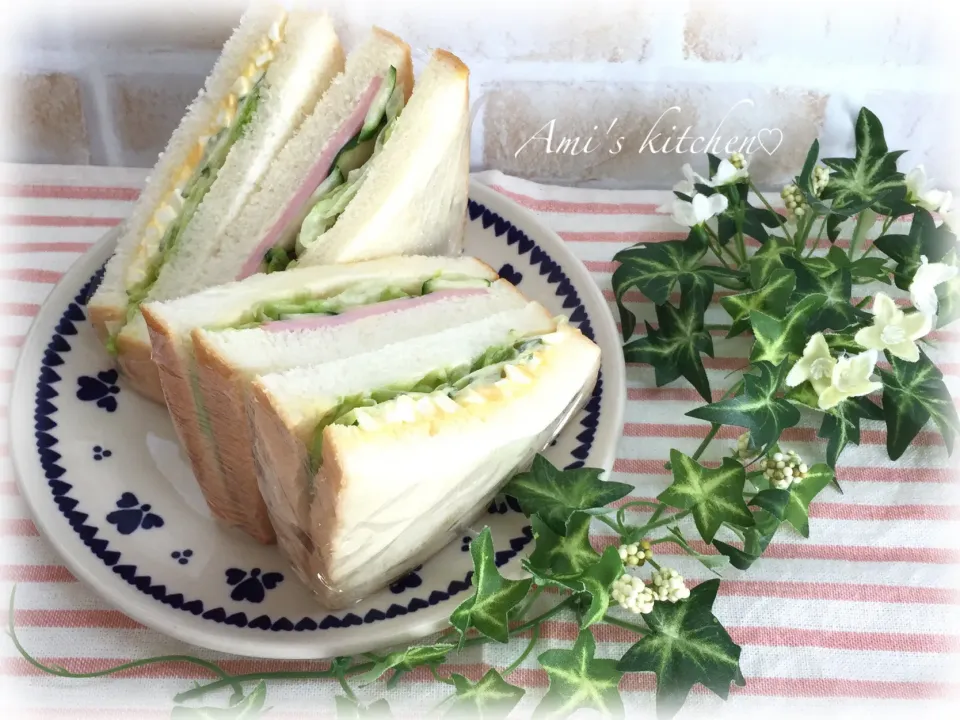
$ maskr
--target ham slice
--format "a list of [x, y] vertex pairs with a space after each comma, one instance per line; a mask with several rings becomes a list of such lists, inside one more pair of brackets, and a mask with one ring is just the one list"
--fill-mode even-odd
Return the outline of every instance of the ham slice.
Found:
[[280, 243], [284, 234], [292, 224], [301, 225], [306, 214], [304, 206], [317, 187], [330, 173], [334, 159], [345, 144], [359, 132], [363, 125], [364, 120], [383, 82], [383, 77], [375, 77], [370, 83], [359, 99], [357, 105], [332, 138], [325, 144], [324, 149], [311, 168], [298, 191], [291, 197], [273, 225], [245, 262], [235, 279], [241, 280], [258, 272], [266, 252]]
[[439, 290], [424, 296], [404, 298], [358, 307], [337, 315], [319, 315], [287, 320], [272, 321], [262, 324], [262, 329], [268, 332], [283, 332], [315, 329], [346, 324], [364, 318], [394, 312], [401, 312], [411, 308], [446, 299], [473, 296], [488, 293], [486, 288], [464, 288], [458, 289]]

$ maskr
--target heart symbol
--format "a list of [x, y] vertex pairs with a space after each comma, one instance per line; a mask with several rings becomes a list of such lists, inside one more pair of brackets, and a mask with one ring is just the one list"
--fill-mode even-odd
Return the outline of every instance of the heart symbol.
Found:
[[[769, 156], [772, 156], [783, 142], [783, 132], [778, 128], [764, 128], [759, 130], [756, 138], [761, 147], [766, 151]], [[763, 139], [765, 135], [773, 136], [774, 132], [778, 136], [778, 140], [776, 144], [772, 149], [768, 148]]]

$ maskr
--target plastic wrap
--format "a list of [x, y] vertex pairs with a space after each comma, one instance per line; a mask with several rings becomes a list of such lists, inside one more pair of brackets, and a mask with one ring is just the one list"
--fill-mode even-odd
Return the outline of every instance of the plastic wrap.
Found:
[[[321, 604], [330, 609], [346, 608], [377, 592], [459, 538], [482, 516], [499, 490], [512, 476], [528, 467], [537, 453], [543, 451], [590, 397], [596, 375], [556, 413], [545, 427], [529, 428], [533, 432], [479, 453], [469, 437], [461, 441], [465, 445], [449, 452], [470, 453], [470, 471], [436, 482], [437, 475], [412, 487], [384, 482], [374, 491], [349, 499], [335, 452], [325, 450], [319, 471], [313, 474], [306, 443], [271, 409], [269, 401], [254, 391], [248, 408], [255, 431], [254, 453], [258, 467], [261, 494], [265, 500], [282, 550], [303, 583], [314, 592]], [[344, 531], [345, 515], [363, 515], [363, 521]], [[438, 457], [422, 457], [418, 462], [424, 465], [438, 463]]]

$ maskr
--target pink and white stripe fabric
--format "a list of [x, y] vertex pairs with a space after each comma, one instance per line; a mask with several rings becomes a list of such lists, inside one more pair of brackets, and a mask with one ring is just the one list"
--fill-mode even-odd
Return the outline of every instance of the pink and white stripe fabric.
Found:
[[[734, 690], [726, 703], [698, 687], [680, 717], [749, 715], [776, 712], [778, 717], [816, 715], [877, 718], [912, 712], [946, 718], [949, 698], [960, 691], [956, 670], [960, 656], [960, 586], [958, 582], [960, 505], [955, 492], [956, 460], [949, 460], [937, 433], [927, 430], [896, 466], [885, 458], [882, 426], [867, 422], [860, 445], [845, 452], [838, 474], [845, 494], [828, 489], [811, 509], [811, 536], [808, 541], [784, 527], [764, 557], [748, 572], [728, 570], [715, 610], [742, 649], [747, 687]], [[0, 600], [6, 603], [12, 584], [19, 583], [17, 621], [24, 644], [43, 660], [85, 673], [133, 659], [162, 654], [188, 653], [219, 661], [232, 672], [310, 667], [311, 663], [283, 663], [235, 658], [194, 648], [147, 629], [119, 613], [73, 578], [37, 531], [15, 485], [9, 454], [7, 424], [31, 419], [9, 416], [8, 400], [17, 354], [34, 315], [54, 284], [80, 255], [128, 212], [146, 176], [143, 170], [41, 166], [4, 166], [0, 186], [0, 279], [3, 289], [0, 299], [0, 427], [0, 536]], [[612, 303], [612, 255], [629, 244], [679, 238], [684, 233], [656, 209], [671, 198], [663, 191], [606, 191], [548, 187], [487, 171], [475, 177], [532, 211], [567, 241]], [[0, 640], [0, 706], [17, 708], [12, 717], [169, 717], [172, 696], [207, 675], [190, 666], [154, 666], [98, 680], [62, 680], [39, 674], [20, 658], [9, 639]], [[670, 479], [662, 466], [672, 446], [691, 454], [708, 426], [683, 415], [701, 401], [682, 381], [658, 390], [649, 366], [628, 368], [628, 406], [613, 479], [635, 484], [637, 498], [655, 497]], [[336, 682], [273, 682], [267, 691], [271, 717], [332, 716]], [[425, 671], [409, 674], [389, 696], [398, 716], [421, 715], [449, 693]], [[744, 366], [750, 340], [726, 341], [715, 335], [717, 359], [706, 363], [715, 394], [730, 386], [729, 372]], [[515, 640], [508, 646], [471, 649], [454, 670], [476, 679], [489, 664], [504, 666], [521, 652], [525, 640]], [[622, 682], [628, 717], [653, 716], [653, 676], [633, 675]], [[955, 361], [960, 332], [938, 332], [932, 355], [943, 367], [950, 390], [960, 396], [960, 365]], [[530, 657], [507, 679], [531, 690], [513, 717], [528, 717], [547, 681]], [[785, 433], [784, 442], [810, 462], [821, 461], [824, 449], [812, 423]], [[607, 626], [597, 631], [599, 657], [619, 657], [633, 641], [628, 631]], [[543, 628], [543, 648], [573, 639], [577, 629], [571, 622], [551, 622]], [[709, 576], [700, 564], [676, 553], [668, 559], [684, 576], [701, 581]], [[715, 460], [728, 451], [737, 433], [727, 428], [705, 457]], [[653, 307], [631, 292], [638, 317], [654, 320]], [[595, 529], [598, 548], [614, 541], [601, 525]], [[707, 322], [725, 322], [723, 310], [711, 309]]]

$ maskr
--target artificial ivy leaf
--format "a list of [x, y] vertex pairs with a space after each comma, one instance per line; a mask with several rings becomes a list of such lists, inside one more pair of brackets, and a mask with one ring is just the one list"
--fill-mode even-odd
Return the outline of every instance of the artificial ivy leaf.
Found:
[[908, 235], [896, 234], [885, 235], [877, 239], [874, 243], [878, 249], [897, 263], [894, 275], [894, 280], [897, 287], [903, 290], [908, 290], [921, 263], [921, 256], [926, 256], [929, 262], [939, 262], [952, 250], [957, 247], [957, 239], [945, 224], [936, 225], [931, 214], [926, 209], [916, 208]]
[[450, 618], [451, 625], [459, 631], [462, 642], [469, 628], [473, 627], [486, 636], [503, 643], [508, 642], [508, 612], [526, 596], [532, 583], [531, 579], [516, 581], [504, 579], [496, 567], [493, 542], [489, 527], [485, 527], [471, 543], [470, 548], [474, 566], [471, 583], [475, 589], [474, 594], [455, 609]]
[[[761, 491], [758, 496], [775, 492], [787, 492], [787, 498], [782, 511], [782, 515], [774, 515], [779, 519], [789, 523], [804, 537], [809, 537], [809, 504], [822, 490], [834, 480], [834, 473], [827, 465], [820, 463], [809, 468], [807, 475], [798, 483], [792, 485], [787, 491], [777, 491], [771, 488], [766, 478], [759, 477], [753, 482]], [[769, 512], [768, 508], [763, 509]]]
[[557, 534], [563, 534], [567, 522], [573, 513], [578, 511], [593, 514], [601, 513], [604, 507], [626, 496], [634, 489], [632, 485], [600, 480], [603, 469], [583, 468], [571, 470], [561, 470], [555, 467], [543, 456], [539, 454], [534, 459], [530, 471], [519, 474], [512, 478], [503, 491], [517, 500], [525, 514], [529, 516], [535, 514]]
[[701, 583], [693, 589], [687, 599], [676, 603], [657, 602], [652, 612], [642, 617], [651, 631], [628, 650], [616, 667], [625, 672], [654, 672], [657, 677], [657, 715], [661, 718], [670, 718], [679, 710], [693, 686], [699, 683], [726, 700], [731, 683], [745, 685], [739, 666], [741, 647], [735, 644], [711, 610], [719, 587], [719, 580], [714, 579]]
[[859, 445], [860, 437], [860, 422], [861, 418], [875, 419], [882, 419], [882, 415], [878, 418], [876, 413], [881, 412], [877, 406], [866, 398], [850, 398], [825, 413], [818, 436], [828, 440], [827, 451], [826, 455], [828, 467], [835, 468], [840, 455], [848, 444]]
[[678, 526], [673, 526], [667, 529], [674, 537], [669, 540], [676, 544], [688, 554], [696, 559], [709, 570], [718, 576], [722, 573], [718, 572], [729, 564], [729, 559], [723, 555], [706, 555], [698, 552], [690, 545], [680, 530]]
[[766, 362], [776, 366], [789, 359], [799, 358], [809, 337], [807, 326], [826, 301], [826, 297], [821, 294], [812, 294], [805, 297], [792, 308], [785, 318], [781, 320], [756, 310], [751, 312], [751, 323], [755, 338], [755, 342], [749, 359], [754, 363]]
[[830, 242], [834, 243], [839, 237], [841, 226], [848, 218], [846, 216], [835, 214], [830, 214], [827, 218], [826, 226], [827, 236]]
[[887, 449], [890, 459], [897, 460], [921, 430], [928, 420], [932, 418], [943, 438], [948, 454], [952, 453], [955, 435], [960, 429], [960, 420], [948, 390], [942, 379], [942, 374], [922, 351], [916, 364], [905, 361], [886, 353], [891, 366], [891, 371], [878, 370], [883, 384], [883, 408], [887, 431]]
[[721, 245], [725, 245], [741, 231], [745, 236], [754, 238], [762, 244], [768, 242], [769, 236], [766, 227], [775, 228], [780, 224], [777, 214], [765, 208], [754, 207], [748, 203], [749, 185], [745, 182], [721, 187], [717, 190], [728, 198], [728, 207], [717, 217], [717, 236]]
[[442, 664], [451, 650], [455, 649], [455, 645], [447, 643], [439, 643], [434, 645], [410, 647], [402, 651], [393, 652], [376, 662], [374, 668], [356, 678], [357, 682], [361, 684], [366, 684], [374, 682], [390, 669], [394, 669], [396, 673], [405, 672], [420, 666], [438, 666]]
[[589, 603], [581, 617], [581, 627], [585, 628], [601, 620], [609, 607], [609, 592], [613, 584], [624, 572], [623, 564], [616, 547], [608, 545], [600, 558], [575, 575], [554, 575], [548, 570], [535, 567], [529, 562], [524, 562], [524, 568], [533, 575], [538, 586], [555, 586], [571, 590], [576, 594], [582, 594], [589, 597]]
[[450, 674], [456, 690], [456, 699], [444, 716], [455, 718], [470, 717], [479, 720], [499, 720], [506, 717], [521, 700], [525, 694], [525, 690], [506, 682], [497, 670], [491, 668], [477, 683], [473, 684], [464, 676], [457, 674]]
[[770, 273], [764, 284], [757, 290], [721, 298], [719, 302], [732, 319], [732, 325], [727, 337], [733, 337], [751, 328], [750, 313], [756, 309], [774, 317], [783, 317], [786, 313], [786, 307], [795, 286], [795, 277], [793, 272], [784, 268], [779, 268]]
[[578, 578], [589, 567], [600, 559], [600, 555], [591, 546], [589, 536], [591, 517], [585, 513], [577, 512], [571, 516], [566, 526], [564, 535], [556, 533], [536, 515], [531, 517], [533, 533], [536, 543], [535, 548], [528, 559], [524, 561], [524, 565], [531, 573], [540, 574], [553, 578]]
[[676, 308], [669, 303], [655, 306], [659, 326], [656, 330], [646, 322], [646, 336], [628, 343], [623, 348], [625, 362], [648, 363], [654, 367], [656, 384], [659, 388], [683, 376], [708, 401], [711, 397], [709, 381], [700, 356], [701, 351], [713, 358], [713, 344], [709, 332], [704, 329], [704, 314], [711, 295], [701, 293], [702, 288], [693, 288], [682, 293], [680, 307]]
[[[816, 275], [823, 276], [831, 274], [834, 269], [844, 269], [849, 270], [854, 281], [878, 281], [890, 284], [889, 276], [890, 272], [886, 265], [886, 259], [881, 257], [862, 257], [852, 261], [840, 248], [835, 246], [830, 248], [825, 259], [829, 262], [829, 269], [825, 272], [819, 272], [815, 269]], [[804, 262], [810, 268], [812, 258]], [[822, 261], [825, 258], [817, 258]]]
[[730, 458], [724, 458], [720, 467], [715, 469], [706, 468], [677, 450], [671, 450], [670, 455], [673, 483], [658, 496], [658, 500], [671, 507], [691, 510], [699, 533], [706, 542], [711, 542], [720, 526], [725, 522], [749, 526], [753, 523], [753, 518], [742, 497], [745, 480], [745, 471], [740, 463]]
[[534, 712], [534, 717], [567, 717], [579, 708], [595, 709], [608, 716], [623, 717], [624, 709], [618, 687], [623, 674], [614, 660], [595, 658], [596, 642], [590, 630], [581, 630], [572, 650], [554, 649], [548, 650], [538, 656], [538, 660], [548, 675], [549, 685], [548, 691]]
[[789, 490], [778, 489], [774, 488], [769, 488], [760, 491], [752, 498], [749, 504], [762, 509], [770, 514], [779, 520], [783, 520], [786, 509], [790, 501], [790, 494]]
[[854, 307], [851, 303], [852, 287], [852, 275], [849, 268], [838, 269], [826, 275], [818, 275], [805, 266], [805, 262], [792, 257], [785, 257], [783, 261], [785, 266], [794, 271], [796, 278], [796, 298], [800, 300], [813, 294], [822, 294], [826, 298], [821, 308], [808, 322], [806, 329], [809, 334], [826, 329], [842, 330], [854, 324], [870, 320], [871, 316], [867, 313]]
[[[888, 152], [881, 122], [868, 108], [861, 108], [855, 127], [856, 152], [854, 158], [825, 158], [822, 162], [832, 170], [829, 180], [818, 199], [813, 192], [813, 170], [819, 150], [819, 143], [815, 140], [797, 183], [809, 204], [821, 212], [828, 211], [849, 217], [883, 201], [894, 192], [904, 187], [904, 176], [897, 171], [896, 163], [903, 151]], [[828, 208], [823, 201], [832, 201]]]
[[792, 244], [778, 236], [773, 236], [756, 251], [749, 261], [751, 286], [756, 289], [763, 288], [775, 271], [783, 267], [781, 255], [794, 255], [796, 251]]
[[731, 565], [740, 570], [746, 570], [761, 556], [772, 540], [781, 523], [777, 518], [764, 510], [759, 509], [753, 512], [754, 526], [746, 529], [735, 528], [744, 539], [742, 549], [719, 540], [714, 540], [713, 545], [721, 553], [729, 558]]
[[361, 704], [357, 701], [344, 696], [336, 696], [335, 701], [338, 720], [345, 720], [385, 719], [393, 717], [388, 702], [384, 699], [380, 699], [368, 705]]
[[178, 706], [173, 709], [171, 715], [172, 720], [204, 720], [209, 719], [228, 720], [251, 720], [255, 718], [259, 718], [266, 699], [266, 684], [264, 680], [260, 680], [252, 692], [234, 702], [228, 708], [206, 707], [192, 707]]
[[625, 308], [622, 298], [630, 288], [635, 287], [658, 306], [666, 303], [676, 284], [682, 282], [681, 288], [697, 287], [707, 299], [713, 294], [714, 283], [712, 278], [701, 271], [703, 258], [707, 250], [707, 244], [701, 228], [693, 228], [686, 239], [648, 244], [639, 244], [621, 251], [614, 256], [614, 261], [621, 263], [613, 273], [612, 284], [619, 309], [624, 340], [631, 338], [636, 325], [636, 319], [633, 313]]
[[776, 397], [786, 371], [786, 364], [776, 367], [766, 362], [759, 362], [755, 364], [759, 374], [745, 374], [743, 378], [744, 386], [742, 394], [700, 407], [688, 412], [688, 416], [718, 424], [744, 427], [750, 431], [752, 440], [760, 447], [770, 446], [777, 440], [784, 429], [795, 426], [800, 420], [800, 411], [785, 399]]
[[956, 277], [946, 283], [942, 284], [936, 288], [936, 293], [938, 297], [938, 309], [936, 321], [936, 327], [941, 328], [960, 318], [960, 277]]

